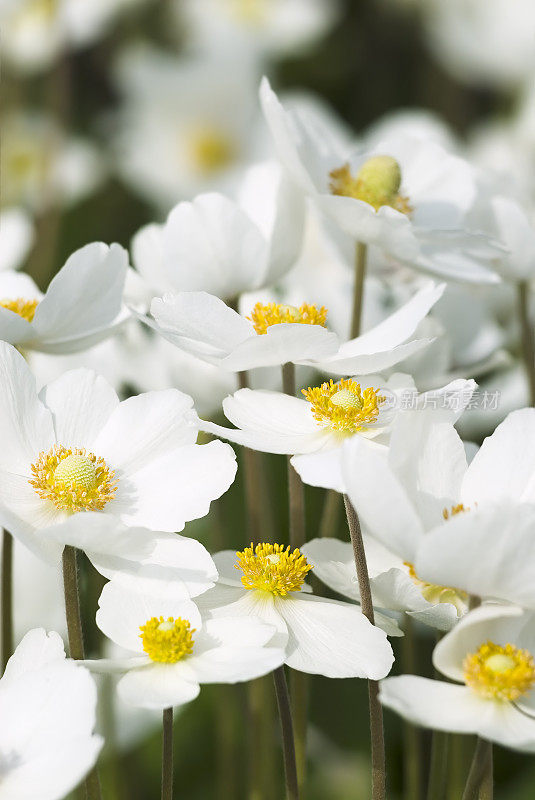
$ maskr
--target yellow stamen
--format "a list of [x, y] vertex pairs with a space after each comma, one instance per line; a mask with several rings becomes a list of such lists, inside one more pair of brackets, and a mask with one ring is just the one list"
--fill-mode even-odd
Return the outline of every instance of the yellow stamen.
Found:
[[302, 392], [307, 400], [312, 404], [312, 412], [315, 419], [320, 423], [328, 426], [347, 435], [351, 435], [376, 422], [379, 414], [379, 406], [384, 400], [373, 387], [367, 388], [362, 391], [360, 384], [350, 379], [343, 379], [336, 383], [331, 379], [329, 383], [324, 383], [319, 387], [308, 388]]
[[323, 306], [318, 309], [315, 305], [310, 305], [305, 303], [298, 307], [294, 306], [272, 303], [264, 304], [257, 302], [251, 312], [251, 316], [246, 318], [252, 321], [256, 334], [266, 334], [268, 327], [283, 323], [296, 323], [312, 325], [326, 326], [327, 309]]
[[169, 617], [165, 619], [161, 616], [149, 619], [144, 625], [140, 626], [143, 649], [153, 662], [166, 663], [175, 663], [193, 652], [194, 641], [192, 635], [197, 629], [191, 629], [190, 622], [181, 618]]
[[6, 299], [0, 300], [0, 306], [12, 312], [17, 314], [27, 321], [31, 323], [33, 320], [37, 306], [39, 302], [38, 300], [27, 300], [23, 298], [18, 298], [14, 299]]
[[60, 445], [54, 445], [48, 453], [41, 452], [36, 462], [31, 466], [32, 478], [29, 482], [41, 498], [52, 502], [57, 509], [71, 513], [82, 511], [101, 511], [108, 502], [114, 498], [117, 486], [114, 480], [114, 472], [109, 469], [104, 460], [81, 448], [68, 449]]
[[260, 543], [254, 549], [252, 545], [237, 553], [237, 562], [235, 567], [243, 572], [241, 582], [246, 588], [266, 591], [278, 596], [284, 596], [293, 591], [299, 591], [305, 580], [307, 573], [313, 568], [297, 548], [291, 551], [289, 546], [285, 547], [279, 544]]
[[190, 156], [197, 170], [204, 175], [209, 175], [226, 167], [234, 160], [236, 153], [235, 144], [227, 133], [207, 125], [193, 129], [189, 136], [189, 146]]
[[330, 190], [332, 194], [355, 198], [367, 203], [377, 210], [383, 206], [389, 206], [405, 214], [410, 214], [412, 209], [407, 198], [399, 194], [402, 179], [400, 166], [396, 160], [390, 156], [376, 156], [369, 159], [363, 164], [355, 177], [352, 174], [348, 163], [330, 172]]
[[529, 692], [535, 683], [535, 663], [533, 657], [529, 651], [520, 649], [511, 644], [501, 646], [489, 641], [480, 646], [477, 652], [467, 655], [463, 663], [465, 683], [485, 698], [509, 701], [514, 701]]
[[442, 513], [445, 520], [448, 520], [452, 516], [469, 511], [471, 509], [468, 507], [466, 507], [461, 503], [454, 506], [452, 506], [450, 510], [444, 508]]
[[418, 576], [412, 563], [408, 562], [403, 562], [409, 571], [409, 575], [413, 581], [420, 589], [423, 597], [430, 603], [434, 604], [447, 603], [453, 605], [456, 609], [459, 616], [465, 611], [468, 603], [468, 594], [455, 588], [432, 584], [423, 580]]

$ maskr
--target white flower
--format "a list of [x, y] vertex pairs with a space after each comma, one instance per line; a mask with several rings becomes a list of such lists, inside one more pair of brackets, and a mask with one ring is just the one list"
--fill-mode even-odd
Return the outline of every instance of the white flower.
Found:
[[181, 199], [190, 198], [203, 191], [231, 191], [241, 178], [243, 166], [264, 156], [257, 103], [255, 70], [231, 53], [219, 58], [178, 58], [151, 50], [131, 49], [121, 57], [118, 67], [119, 88], [125, 96], [125, 101], [119, 113], [116, 146], [118, 165], [122, 175], [140, 194], [167, 210]]
[[29, 217], [22, 209], [15, 207], [0, 210], [0, 240], [1, 244], [0, 255], [0, 271], [18, 269], [26, 257], [32, 244], [34, 236], [34, 229]]
[[173, 208], [163, 225], [152, 224], [144, 227], [135, 236], [132, 243], [133, 263], [155, 294], [182, 291], [205, 291], [225, 299], [234, 299], [241, 293], [275, 283], [293, 266], [299, 255], [303, 239], [304, 200], [302, 194], [285, 178], [275, 161], [254, 165], [244, 176], [236, 202], [218, 193], [201, 194], [191, 202], [182, 202]]
[[467, 734], [477, 734], [485, 739], [514, 749], [535, 752], [535, 660], [534, 615], [514, 606], [485, 605], [469, 613], [436, 646], [433, 656], [435, 668], [456, 684], [409, 675], [390, 678], [381, 683], [380, 701], [414, 723], [435, 729]]
[[[311, 567], [300, 551], [264, 543], [255, 548], [247, 547], [243, 552], [223, 551], [213, 556], [220, 576], [217, 585], [197, 599], [198, 605], [216, 619], [227, 616], [256, 617], [276, 628], [278, 633], [275, 642], [285, 649], [285, 663], [294, 669], [304, 672], [332, 677], [363, 677], [376, 680], [388, 674], [393, 662], [393, 653], [384, 631], [372, 625], [355, 605], [314, 596], [304, 582]], [[382, 616], [379, 624], [385, 625], [390, 635], [400, 635], [394, 620]]]
[[107, 337], [129, 317], [122, 303], [123, 291], [129, 255], [117, 244], [107, 245], [97, 242], [85, 246], [71, 255], [63, 267], [53, 279], [43, 296], [29, 275], [8, 271], [0, 272], [0, 339], [16, 346], [51, 353], [70, 353], [85, 349]]
[[106, 585], [100, 597], [97, 624], [106, 636], [131, 654], [123, 658], [85, 662], [92, 670], [126, 672], [117, 685], [120, 698], [133, 705], [161, 709], [181, 705], [195, 699], [203, 683], [233, 683], [245, 681], [264, 675], [282, 664], [284, 657], [283, 651], [271, 643], [275, 630], [273, 626], [251, 619], [225, 619], [203, 620], [194, 602], [177, 598], [173, 585], [159, 582], [134, 581], [116, 578]]
[[63, 642], [57, 633], [47, 633], [42, 629], [34, 629], [26, 635], [9, 661], [0, 683], [0, 800], [35, 798], [38, 791], [39, 800], [61, 800], [74, 789], [95, 763], [103, 743], [101, 737], [92, 734], [95, 722], [96, 690], [94, 682], [86, 669], [65, 658]]
[[515, 200], [502, 196], [492, 197], [491, 204], [498, 238], [507, 247], [507, 252], [495, 260], [494, 265], [495, 270], [501, 274], [503, 278], [513, 281], [526, 281], [535, 278], [535, 228], [524, 209]]
[[327, 309], [305, 304], [299, 307], [283, 304], [260, 304], [251, 309], [251, 319], [246, 319], [215, 297], [202, 292], [183, 292], [154, 299], [151, 305], [151, 311], [155, 324], [149, 319], [143, 318], [162, 335], [182, 349], [208, 362], [232, 371], [246, 370], [255, 367], [280, 365], [290, 362], [307, 365], [332, 374], [368, 373], [388, 368], [429, 344], [427, 339], [407, 341], [414, 333], [418, 324], [441, 295], [444, 287], [431, 285], [421, 290], [403, 306], [372, 329], [354, 339], [341, 343], [336, 335], [325, 328]]
[[22, 356], [10, 346], [0, 342], [0, 435], [3, 445], [0, 455], [0, 522], [26, 545], [42, 556], [54, 559], [61, 551], [61, 546], [41, 536], [41, 530], [66, 520], [73, 512], [100, 511], [117, 518], [126, 525], [170, 532], [181, 530], [187, 521], [207, 515], [211, 501], [225, 492], [234, 480], [236, 463], [232, 448], [217, 441], [201, 446], [195, 444], [198, 430], [191, 398], [175, 390], [142, 394], [120, 402], [114, 391], [102, 378], [87, 370], [75, 370], [67, 373], [37, 394], [34, 380]]
[[338, 16], [340, 4], [335, 0], [188, 0], [181, 2], [174, 1], [174, 9], [179, 22], [186, 25], [194, 45], [198, 45], [210, 52], [217, 48], [229, 50], [242, 47], [255, 53], [279, 56], [288, 53], [292, 56], [305, 49], [330, 28]]
[[459, 157], [448, 153], [436, 142], [407, 137], [379, 142], [370, 151], [354, 154], [327, 130], [299, 114], [298, 110], [286, 111], [264, 78], [260, 94], [263, 108], [279, 158], [302, 191], [313, 198], [316, 205], [347, 234], [357, 241], [378, 247], [409, 266], [444, 278], [479, 283], [493, 283], [499, 280], [485, 262], [497, 251], [485, 236], [465, 231], [467, 215], [476, 197], [476, 183], [473, 169]]

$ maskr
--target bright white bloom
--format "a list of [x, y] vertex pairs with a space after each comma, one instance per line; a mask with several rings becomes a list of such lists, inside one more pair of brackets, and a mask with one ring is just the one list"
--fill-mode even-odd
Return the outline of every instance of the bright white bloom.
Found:
[[408, 266], [449, 279], [479, 283], [491, 283], [499, 280], [484, 263], [495, 251], [485, 237], [465, 231], [467, 215], [476, 197], [476, 183], [473, 169], [459, 157], [448, 153], [436, 142], [408, 137], [382, 141], [366, 152], [355, 153], [318, 122], [302, 116], [298, 110], [286, 111], [264, 78], [260, 93], [265, 116], [271, 131], [279, 158], [302, 191], [313, 198], [316, 205], [346, 233], [356, 241], [377, 246]]
[[23, 357], [11, 346], [0, 342], [0, 437], [3, 443], [0, 459], [0, 522], [26, 545], [42, 556], [52, 559], [59, 555], [62, 546], [41, 535], [41, 530], [66, 520], [74, 512], [97, 511], [111, 515], [127, 525], [169, 532], [182, 530], [186, 522], [207, 515], [211, 502], [226, 491], [235, 478], [236, 462], [232, 448], [219, 442], [196, 446], [198, 426], [191, 398], [176, 390], [145, 393], [120, 402], [115, 392], [102, 378], [87, 370], [76, 370], [66, 373], [37, 394], [34, 379]]
[[256, 304], [249, 319], [243, 317], [214, 296], [199, 292], [184, 292], [152, 300], [151, 311], [156, 330], [180, 348], [202, 359], [232, 371], [240, 371], [255, 367], [280, 365], [290, 362], [307, 365], [332, 374], [369, 373], [390, 367], [427, 345], [430, 340], [422, 339], [406, 342], [414, 333], [419, 323], [442, 294], [444, 287], [431, 285], [421, 290], [402, 307], [375, 327], [354, 339], [341, 343], [336, 335], [326, 329], [327, 309], [305, 304], [298, 307], [284, 304]]
[[508, 251], [494, 261], [494, 269], [501, 274], [504, 279], [512, 281], [532, 280], [535, 275], [535, 227], [525, 211], [515, 200], [500, 196], [493, 197], [491, 203], [496, 229], [496, 236], [506, 247]]
[[0, 800], [61, 800], [75, 788], [95, 763], [103, 743], [102, 738], [92, 734], [95, 723], [96, 688], [88, 670], [65, 657], [63, 642], [57, 633], [47, 633], [42, 629], [34, 629], [26, 635], [9, 661], [0, 683]]
[[411, 675], [389, 678], [381, 683], [380, 701], [413, 722], [430, 728], [467, 734], [477, 734], [485, 739], [514, 749], [535, 752], [535, 631], [533, 614], [514, 606], [484, 605], [465, 616], [454, 629], [441, 640], [434, 650], [433, 663], [437, 670], [456, 683], [450, 683]]
[[[423, 623], [441, 630], [450, 630], [457, 621], [459, 616], [467, 610], [467, 596], [446, 587], [433, 585], [418, 579], [412, 565], [398, 557], [372, 537], [363, 535], [369, 576], [374, 607], [405, 613]], [[326, 537], [310, 540], [301, 549], [314, 568], [314, 574], [332, 590], [360, 603], [360, 599], [352, 543]]]
[[179, 21], [187, 26], [187, 31], [193, 42], [211, 52], [219, 48], [228, 51], [240, 46], [253, 52], [266, 53], [275, 57], [289, 53], [293, 58], [297, 52], [307, 48], [329, 28], [338, 16], [339, 4], [336, 0], [186, 0], [182, 2], [175, 0], [174, 9]]
[[[263, 543], [254, 548], [248, 547], [241, 552], [223, 551], [213, 556], [220, 576], [215, 587], [197, 599], [200, 608], [207, 611], [215, 619], [228, 616], [249, 618], [255, 617], [275, 627], [277, 631], [276, 643], [285, 649], [285, 663], [294, 669], [304, 672], [332, 677], [363, 677], [377, 680], [389, 673], [393, 660], [393, 653], [384, 631], [372, 625], [356, 605], [314, 596], [305, 581], [311, 567], [298, 549]], [[399, 629], [393, 619], [382, 617], [376, 621], [385, 628], [389, 635], [399, 635]]]
[[3, 54], [5, 59], [24, 71], [34, 71], [46, 67], [66, 49], [85, 46], [97, 39], [104, 31], [113, 18], [120, 10], [133, 6], [138, 0], [66, 0], [2, 0], [0, 7], [0, 24], [4, 37]]
[[104, 634], [130, 654], [124, 658], [85, 662], [92, 670], [126, 672], [117, 685], [121, 699], [135, 706], [163, 709], [184, 704], [196, 698], [200, 691], [200, 683], [234, 683], [250, 680], [266, 674], [282, 664], [285, 652], [271, 642], [276, 631], [274, 627], [254, 619], [240, 619], [232, 618], [204, 620], [193, 602], [177, 598], [173, 584], [116, 578], [105, 586], [100, 598], [96, 622]]
[[167, 210], [182, 198], [188, 199], [203, 191], [231, 191], [241, 178], [243, 166], [263, 156], [260, 122], [257, 105], [255, 70], [227, 53], [225, 59], [184, 59], [149, 50], [133, 49], [124, 54], [119, 63], [118, 72], [119, 87], [126, 98], [119, 115], [116, 151], [122, 176], [142, 195]]
[[127, 319], [128, 313], [122, 303], [124, 285], [128, 261], [128, 254], [120, 245], [114, 244], [110, 246], [97, 242], [85, 246], [71, 255], [63, 267], [56, 275], [43, 296], [29, 275], [8, 271], [0, 272], [0, 339], [16, 346], [51, 353], [71, 353], [85, 349], [107, 337]]
[[2, 122], [2, 147], [0, 153], [0, 167], [2, 174], [2, 203], [6, 205], [20, 205], [40, 211], [52, 205], [74, 203], [93, 191], [102, 178], [103, 172], [99, 157], [94, 147], [82, 139], [68, 137], [53, 118], [36, 112], [16, 111], [4, 114]]
[[144, 227], [135, 236], [132, 243], [133, 262], [140, 274], [156, 294], [185, 291], [205, 291], [225, 299], [235, 299], [240, 293], [276, 283], [294, 264], [300, 253], [303, 235], [304, 209], [303, 195], [285, 178], [275, 161], [254, 165], [244, 176], [236, 202], [219, 193], [201, 194], [191, 202], [182, 202], [173, 208], [163, 225], [152, 224]]
[[28, 216], [22, 209], [14, 207], [0, 211], [0, 271], [18, 269], [26, 257], [32, 244], [34, 236], [33, 224]]

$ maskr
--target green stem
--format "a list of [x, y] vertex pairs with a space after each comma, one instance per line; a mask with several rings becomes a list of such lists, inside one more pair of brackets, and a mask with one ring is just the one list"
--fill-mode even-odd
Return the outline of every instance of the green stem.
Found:
[[[75, 660], [82, 660], [85, 656], [79, 597], [77, 555], [76, 548], [67, 545], [63, 552], [63, 576], [66, 617], [70, 657]], [[85, 787], [87, 800], [102, 800], [100, 784], [96, 765], [87, 776], [85, 780]]]
[[461, 800], [476, 800], [481, 797], [480, 790], [487, 791], [486, 800], [492, 798], [492, 772], [493, 768], [492, 743], [478, 737], [469, 774]]
[[[368, 679], [372, 774], [372, 791], [371, 800], [386, 800], [386, 766], [382, 707], [379, 701], [379, 682]], [[361, 529], [357, 513], [348, 497], [344, 494], [344, 503], [353, 550], [361, 603], [362, 612], [372, 624], [375, 624], [374, 613], [369, 577]]]
[[535, 407], [535, 343], [533, 327], [530, 317], [529, 307], [530, 289], [528, 281], [520, 281], [518, 284], [518, 311], [521, 329], [521, 338], [523, 361], [529, 388], [530, 405]]
[[[404, 749], [404, 769], [403, 773], [404, 785], [403, 795], [406, 800], [421, 800], [422, 795], [423, 759], [421, 729], [405, 720], [404, 725], [403, 745]], [[417, 669], [416, 644], [413, 619], [407, 614], [406, 619], [403, 638], [401, 643], [402, 647], [402, 660], [404, 674], [415, 674]]]
[[299, 793], [294, 741], [292, 717], [291, 709], [284, 667], [282, 666], [273, 671], [274, 682], [281, 726], [284, 760], [286, 788], [286, 794], [287, 800], [299, 800]]
[[430, 770], [428, 787], [427, 800], [443, 800], [446, 791], [448, 770], [448, 756], [449, 734], [442, 731], [433, 731], [431, 749]]
[[360, 335], [364, 290], [364, 284], [367, 261], [367, 245], [357, 241], [355, 253], [355, 274], [353, 296], [353, 303], [350, 330], [350, 339], [353, 339]]
[[0, 674], [3, 674], [8, 661], [13, 652], [14, 646], [13, 619], [13, 538], [7, 530], [3, 530], [2, 539], [2, 562], [1, 585], [1, 658], [2, 660]]
[[162, 766], [161, 789], [161, 800], [173, 800], [173, 707], [163, 709], [163, 716], [162, 721], [163, 725], [162, 746]]
[[494, 794], [493, 765], [493, 751], [492, 744], [488, 742], [488, 754], [485, 771], [479, 792], [479, 800], [493, 800]]

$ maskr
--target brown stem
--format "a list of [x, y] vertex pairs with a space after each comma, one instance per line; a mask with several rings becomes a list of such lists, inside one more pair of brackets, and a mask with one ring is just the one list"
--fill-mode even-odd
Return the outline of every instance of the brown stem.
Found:
[[2, 539], [2, 562], [1, 585], [1, 658], [2, 660], [0, 674], [3, 674], [8, 661], [13, 652], [14, 646], [13, 619], [13, 538], [7, 530], [3, 530]]
[[492, 743], [478, 737], [470, 770], [462, 797], [462, 800], [478, 800], [478, 796], [481, 797], [480, 792], [485, 786], [487, 792], [486, 800], [491, 800], [492, 796], [492, 771], [493, 767], [492, 748]]
[[521, 329], [521, 336], [522, 352], [526, 377], [528, 382], [530, 399], [530, 405], [535, 407], [535, 343], [533, 327], [530, 317], [529, 308], [529, 300], [530, 290], [528, 281], [520, 281], [518, 284], [518, 310]]
[[[382, 707], [378, 699], [379, 691], [379, 682], [368, 679], [372, 772], [372, 800], [386, 800], [386, 766]], [[344, 494], [344, 502], [354, 556], [361, 603], [362, 612], [372, 625], [375, 622], [369, 577], [360, 524], [357, 513], [348, 497]]]
[[350, 330], [350, 340], [355, 338], [360, 335], [364, 290], [364, 282], [366, 270], [367, 254], [367, 245], [357, 241], [355, 252], [355, 274], [353, 296], [353, 303]]
[[162, 721], [163, 725], [162, 740], [162, 766], [161, 789], [161, 800], [173, 800], [173, 707], [163, 709], [163, 717]]
[[286, 789], [287, 800], [299, 800], [299, 793], [294, 741], [292, 715], [284, 667], [282, 666], [273, 671], [274, 682], [281, 726], [284, 758]]

